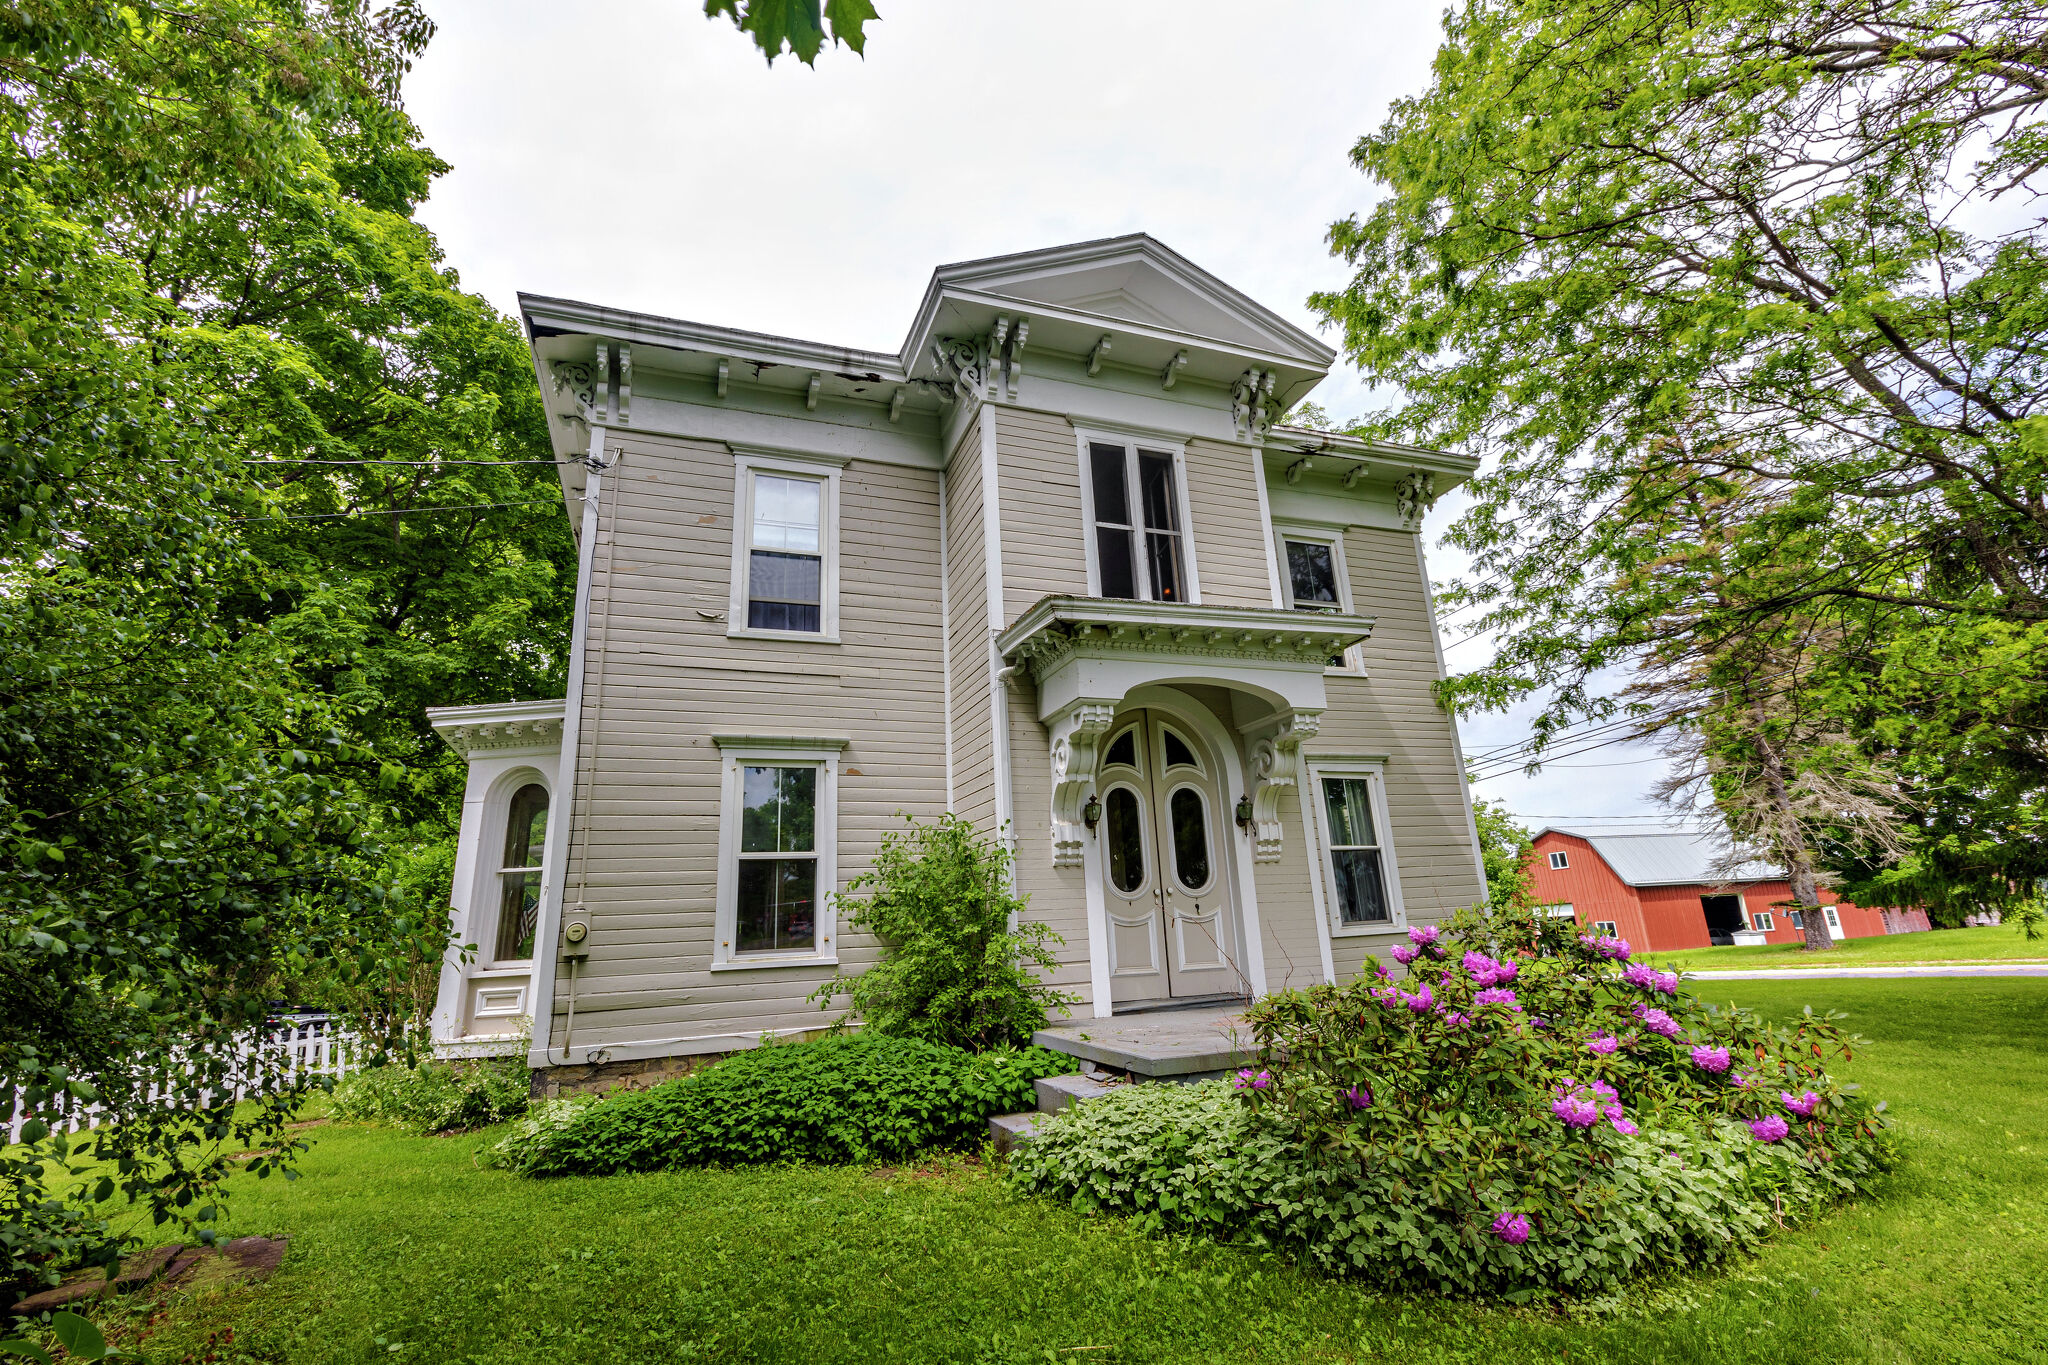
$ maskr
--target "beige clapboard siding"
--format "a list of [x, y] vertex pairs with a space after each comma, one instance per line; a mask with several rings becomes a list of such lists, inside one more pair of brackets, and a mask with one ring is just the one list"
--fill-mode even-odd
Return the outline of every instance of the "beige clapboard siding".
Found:
[[1310, 879], [1313, 874], [1303, 830], [1301, 802], [1292, 790], [1282, 794], [1279, 810], [1284, 834], [1278, 863], [1254, 864], [1268, 989], [1274, 991], [1304, 987], [1324, 980], [1321, 941], [1323, 930], [1317, 915]]
[[[1451, 719], [1433, 697], [1439, 667], [1414, 535], [1404, 532], [1355, 527], [1346, 535], [1345, 550], [1356, 610], [1378, 618], [1372, 638], [1363, 647], [1366, 677], [1329, 675], [1329, 703], [1318, 735], [1304, 747], [1310, 755], [1383, 754], [1391, 840], [1408, 918], [1416, 923], [1439, 919], [1483, 896], [1465, 809], [1465, 785], [1454, 754]], [[1356, 975], [1367, 941], [1340, 937], [1334, 945], [1339, 980]], [[1384, 938], [1371, 941], [1383, 953]]]
[[[718, 733], [831, 734], [850, 740], [840, 759], [837, 867], [839, 886], [868, 866], [882, 832], [898, 823], [900, 810], [929, 818], [944, 806], [937, 473], [856, 462], [840, 474], [841, 644], [727, 638], [733, 542], [734, 459], [723, 445], [631, 436], [613, 441], [621, 458], [607, 479], [593, 567], [574, 821], [564, 879], [565, 903], [581, 905], [592, 927], [590, 960], [578, 970], [576, 1048], [815, 1027], [832, 1019], [804, 1001], [829, 968], [709, 972], [715, 933], [722, 762], [711, 736]], [[842, 964], [857, 968], [874, 960], [876, 945], [848, 932], [837, 945]], [[558, 983], [553, 1038], [560, 1041], [567, 979]]]
[[1270, 607], [1274, 605], [1266, 542], [1269, 532], [1259, 512], [1257, 479], [1263, 477], [1259, 454], [1249, 448], [1197, 440], [1188, 442], [1185, 454], [1188, 500], [1202, 603], [1209, 605]]
[[1028, 919], [1046, 924], [1065, 941], [1052, 948], [1061, 966], [1047, 981], [1063, 991], [1081, 996], [1083, 1012], [1091, 1002], [1086, 887], [1083, 868], [1054, 868], [1051, 857], [1051, 773], [1048, 730], [1035, 719], [1035, 703], [1028, 685], [1019, 688], [1010, 700], [1013, 822], [1018, 890], [1029, 897]]
[[989, 699], [989, 636], [986, 557], [982, 523], [983, 495], [978, 426], [969, 422], [947, 471], [947, 562], [953, 762], [953, 810], [991, 833], [995, 822], [993, 730]]
[[1038, 599], [1053, 594], [1086, 596], [1088, 588], [1077, 440], [1072, 424], [1062, 415], [1003, 408], [997, 414], [998, 474], [1006, 619], [1013, 620]]

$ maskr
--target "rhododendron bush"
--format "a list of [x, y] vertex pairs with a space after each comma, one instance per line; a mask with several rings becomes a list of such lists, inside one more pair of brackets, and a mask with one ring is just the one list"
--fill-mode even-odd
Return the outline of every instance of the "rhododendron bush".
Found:
[[1079, 1208], [1138, 1215], [1152, 1225], [1297, 1248], [1331, 1271], [1429, 1291], [1528, 1297], [1605, 1290], [1649, 1269], [1710, 1264], [1866, 1184], [1888, 1154], [1881, 1110], [1825, 1069], [1853, 1045], [1833, 1014], [1778, 1028], [1743, 1010], [1710, 1008], [1670, 974], [1629, 962], [1629, 945], [1533, 915], [1461, 916], [1453, 932], [1419, 929], [1392, 956], [1407, 969], [1398, 979], [1369, 958], [1359, 981], [1273, 995], [1247, 1012], [1259, 1061], [1219, 1084], [1132, 1087], [1062, 1113], [1012, 1163], [1023, 1188], [1065, 1196]]

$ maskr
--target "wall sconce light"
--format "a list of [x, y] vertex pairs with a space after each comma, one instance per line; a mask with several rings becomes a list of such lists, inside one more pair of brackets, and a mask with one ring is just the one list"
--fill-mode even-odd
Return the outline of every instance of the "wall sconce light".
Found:
[[1101, 817], [1101, 804], [1097, 796], [1092, 792], [1082, 811], [1083, 821], [1092, 836]]
[[1252, 825], [1254, 809], [1252, 800], [1247, 796], [1242, 796], [1236, 806], [1235, 811], [1236, 823], [1240, 829], [1248, 831]]

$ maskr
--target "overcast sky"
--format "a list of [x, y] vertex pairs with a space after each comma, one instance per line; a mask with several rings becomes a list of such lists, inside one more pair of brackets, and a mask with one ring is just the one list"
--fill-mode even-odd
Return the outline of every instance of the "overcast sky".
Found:
[[[1305, 298], [1346, 278], [1323, 242], [1328, 223], [1370, 205], [1375, 190], [1347, 161], [1354, 140], [1380, 123], [1393, 99], [1423, 89], [1438, 36], [1437, 5], [1235, 0], [1033, 0], [1028, 4], [879, 0], [864, 59], [829, 49], [811, 71], [786, 56], [771, 69], [730, 23], [706, 21], [699, 0], [428, 0], [441, 31], [408, 84], [408, 103], [432, 147], [453, 166], [423, 213], [466, 283], [511, 313], [522, 290], [851, 346], [897, 351], [929, 274], [937, 264], [1143, 230], [1297, 323], [1318, 327]], [[1480, 786], [1533, 826], [1614, 816], [1645, 825], [1659, 762], [1619, 745], [1564, 759], [1534, 779], [1511, 775]], [[1339, 419], [1379, 401], [1342, 362], [1313, 397]], [[1491, 715], [1462, 723], [1468, 755], [1524, 738], [1525, 718]], [[1463, 566], [1437, 539], [1457, 505], [1448, 498], [1429, 519], [1432, 575], [1442, 582]], [[1451, 668], [1470, 668], [1488, 647], [1447, 629]]]

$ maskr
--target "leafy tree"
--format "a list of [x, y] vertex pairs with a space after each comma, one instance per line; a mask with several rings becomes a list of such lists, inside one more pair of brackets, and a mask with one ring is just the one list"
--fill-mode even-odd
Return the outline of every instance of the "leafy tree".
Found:
[[1530, 860], [1533, 855], [1533, 843], [1529, 832], [1511, 813], [1505, 803], [1474, 800], [1473, 810], [1487, 883], [1487, 906], [1495, 912], [1524, 907], [1530, 903], [1533, 888]]
[[879, 17], [868, 0], [822, 0], [788, 0], [704, 0], [706, 17], [726, 16], [760, 48], [770, 65], [787, 50], [807, 65], [813, 65], [828, 36], [834, 44], [843, 43], [857, 54], [864, 54], [865, 24]]
[[973, 824], [949, 812], [928, 824], [907, 820], [905, 829], [885, 832], [870, 870], [850, 882], [839, 903], [852, 925], [885, 944], [884, 957], [858, 974], [842, 972], [811, 995], [823, 1010], [843, 995], [867, 1031], [977, 1050], [1029, 1045], [1048, 1008], [1062, 1008], [1078, 999], [1043, 984], [1038, 974], [1058, 969], [1051, 947], [1064, 941], [1044, 924], [1020, 920], [1028, 900], [1012, 891], [1009, 849], [978, 832]]
[[[0, 1096], [30, 1116], [23, 1145], [0, 1156], [0, 1280], [118, 1253], [120, 1208], [210, 1229], [233, 1151], [268, 1149], [249, 1169], [284, 1172], [298, 1149], [282, 1128], [307, 1090], [275, 1050], [245, 1055], [281, 994], [383, 1003], [411, 988], [445, 943], [445, 887], [432, 846], [452, 836], [453, 763], [424, 732], [421, 700], [486, 700], [558, 689], [569, 584], [558, 492], [517, 330], [461, 290], [411, 213], [439, 167], [397, 104], [398, 80], [432, 31], [415, 6], [277, 0], [202, 0], [177, 6], [92, 0], [16, 0], [0, 10], [0, 510], [0, 858]], [[101, 1105], [101, 1125], [69, 1138], [56, 1120], [87, 1100]], [[373, 1008], [395, 1030], [413, 1010]]]
[[[2041, 716], [2048, 689], [2048, 429], [2040, 404], [2048, 328], [2048, 262], [2039, 219], [2023, 208], [2048, 167], [2048, 17], [2018, 0], [1707, 0], [1477, 0], [1449, 13], [1432, 85], [1356, 146], [1353, 161], [1389, 191], [1373, 212], [1334, 225], [1332, 244], [1357, 270], [1347, 288], [1316, 298], [1370, 377], [1401, 386], [1406, 402], [1361, 427], [1372, 436], [1475, 448], [1494, 456], [1450, 538], [1474, 557], [1475, 573], [1443, 596], [1502, 641], [1495, 659], [1446, 687], [1455, 705], [1497, 707], [1540, 694], [1535, 752], [1574, 721], [1611, 716], [1624, 704], [1595, 681], [1608, 669], [1666, 656], [1762, 660], [1787, 620], [1864, 652], [1832, 661], [1821, 706], [1897, 779], [1934, 855], [1974, 864], [1979, 885], [2031, 881], [2048, 787]], [[1644, 533], [1692, 497], [1721, 498], [1740, 487], [1744, 564], [1760, 567], [1727, 602], [1676, 612], [1663, 566], [1692, 542]]]

